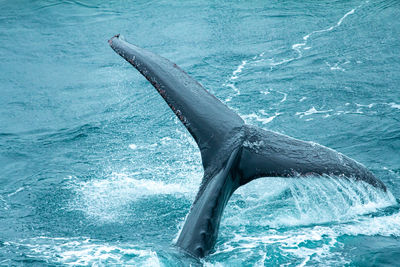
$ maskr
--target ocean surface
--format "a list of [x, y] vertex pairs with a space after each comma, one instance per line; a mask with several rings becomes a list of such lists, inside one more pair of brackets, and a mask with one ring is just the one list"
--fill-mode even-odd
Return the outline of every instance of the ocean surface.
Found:
[[[400, 260], [400, 2], [396, 0], [306, 1], [47, 1], [0, 0], [0, 266], [86, 265], [177, 266], [396, 266]], [[313, 141], [332, 148], [362, 163], [388, 186], [386, 194], [366, 184], [333, 177], [279, 178], [259, 179], [239, 189], [232, 197], [225, 211], [214, 253], [199, 261], [180, 253], [173, 245], [200, 184], [203, 172], [199, 151], [193, 139], [150, 84], [134, 69], [110, 49], [107, 40], [117, 33], [123, 34], [128, 41], [161, 55], [176, 63], [251, 124], [304, 140]]]

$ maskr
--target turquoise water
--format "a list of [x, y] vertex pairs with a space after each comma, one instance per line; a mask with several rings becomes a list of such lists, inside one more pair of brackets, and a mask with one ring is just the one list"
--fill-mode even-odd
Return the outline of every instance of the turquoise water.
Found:
[[[221, 266], [321, 265], [344, 266], [396, 265], [400, 259], [400, 22], [400, 5], [398, 1], [253, 1], [246, 2], [208, 1], [4, 1], [0, 2], [0, 85], [0, 265], [89, 265], [186, 266], [190, 265]], [[383, 193], [367, 185], [328, 177], [295, 179], [273, 178], [259, 179], [241, 188], [234, 194], [225, 211], [214, 253], [200, 262], [181, 254], [172, 245], [194, 198], [202, 176], [200, 155], [195, 143], [158, 94], [142, 76], [109, 48], [106, 40], [118, 33], [124, 34], [127, 40], [170, 59], [178, 64], [249, 123], [305, 140], [313, 141], [335, 149], [364, 164], [387, 185], [389, 192]]]

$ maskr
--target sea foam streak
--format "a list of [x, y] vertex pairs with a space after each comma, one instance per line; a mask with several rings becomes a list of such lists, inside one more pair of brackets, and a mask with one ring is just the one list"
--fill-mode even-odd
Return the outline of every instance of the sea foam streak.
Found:
[[361, 7], [360, 6], [358, 7], [353, 9], [349, 11], [342, 17], [339, 20], [336, 24], [324, 29], [312, 31], [312, 32], [302, 37], [303, 41], [304, 42], [293, 44], [291, 48], [297, 53], [297, 57], [290, 58], [281, 60], [281, 61], [271, 63], [272, 66], [275, 66], [283, 64], [288, 63], [294, 60], [299, 59], [303, 56], [302, 51], [303, 50], [307, 50], [311, 48], [311, 47], [306, 45], [310, 37], [317, 34], [327, 32], [329, 32], [340, 26], [346, 18], [350, 15], [354, 14], [357, 8]]
[[[234, 96], [240, 95], [240, 91], [237, 87], [235, 83], [235, 80], [238, 79], [238, 75], [240, 74], [247, 63], [247, 61], [245, 60], [243, 60], [236, 70], [233, 71], [231, 76], [227, 82], [222, 85], [229, 87], [234, 90], [235, 94]], [[227, 102], [228, 102], [232, 100], [232, 97], [231, 96], [224, 100]]]

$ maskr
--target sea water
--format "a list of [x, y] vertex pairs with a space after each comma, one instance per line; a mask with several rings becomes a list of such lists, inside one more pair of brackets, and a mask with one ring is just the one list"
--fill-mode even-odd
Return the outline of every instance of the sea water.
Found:
[[[394, 0], [310, 1], [52, 1], [3, 1], [0, 5], [0, 265], [43, 265], [220, 266], [328, 266], [344, 266], [396, 265], [400, 259], [400, 22], [400, 3]], [[387, 194], [364, 183], [332, 177], [278, 178], [259, 179], [241, 188], [233, 195], [224, 212], [216, 245], [212, 254], [199, 261], [180, 253], [173, 245], [198, 189], [203, 173], [199, 151], [191, 137], [150, 84], [135, 70], [108, 47], [107, 39], [119, 32], [129, 41], [167, 58], [179, 65], [213, 94], [242, 116], [247, 123], [330, 147], [362, 163], [388, 186]]]

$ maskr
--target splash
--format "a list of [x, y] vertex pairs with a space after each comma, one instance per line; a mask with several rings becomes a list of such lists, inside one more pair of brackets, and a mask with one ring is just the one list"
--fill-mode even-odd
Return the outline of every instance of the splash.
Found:
[[[239, 189], [232, 197], [232, 203], [228, 204], [225, 217], [222, 223], [221, 237], [222, 241], [218, 243], [216, 251], [208, 261], [208, 266], [217, 266], [221, 262], [234, 265], [238, 263], [237, 259], [258, 262], [263, 266], [286, 263], [293, 265], [302, 266], [309, 264], [324, 264], [343, 265], [351, 263], [342, 252], [336, 252], [343, 246], [339, 238], [344, 235], [363, 235], [400, 236], [400, 214], [398, 210], [393, 214], [380, 217], [374, 213], [391, 206], [398, 205], [391, 192], [384, 192], [365, 183], [338, 177], [323, 176], [325, 177], [283, 178], [271, 178], [259, 179]], [[223, 257], [233, 251], [237, 255], [236, 259]]]
[[[375, 212], [379, 210], [396, 204], [397, 203], [393, 195], [389, 192], [384, 192], [364, 182], [338, 177], [323, 176], [319, 177], [277, 178], [272, 178], [258, 179], [243, 187], [239, 188], [232, 199], [232, 208], [228, 208], [227, 211], [233, 213], [241, 218], [239, 220], [226, 218], [227, 223], [237, 225], [247, 225], [249, 217], [259, 219], [251, 222], [252, 225], [266, 226], [275, 228], [288, 227], [317, 224], [331, 222], [348, 222], [362, 215]], [[245, 206], [240, 206], [236, 203], [246, 203]]]
[[172, 195], [178, 197], [190, 197], [195, 192], [193, 184], [167, 183], [160, 181], [133, 178], [139, 175], [139, 173], [126, 174], [124, 173], [112, 173], [111, 175], [102, 179], [95, 179], [84, 182], [72, 182], [69, 186], [74, 191], [76, 196], [69, 205], [69, 209], [82, 211], [86, 216], [94, 219], [99, 222], [113, 222], [117, 221], [122, 217], [130, 213], [128, 206], [138, 200], [163, 195]]
[[325, 176], [320, 178], [300, 178], [300, 181], [291, 180], [288, 184], [296, 209], [292, 215], [282, 219], [281, 223], [284, 225], [296, 225], [333, 222], [346, 222], [364, 214], [375, 212], [380, 209], [397, 204], [394, 196], [389, 192], [384, 192], [366, 183], [350, 179]]

